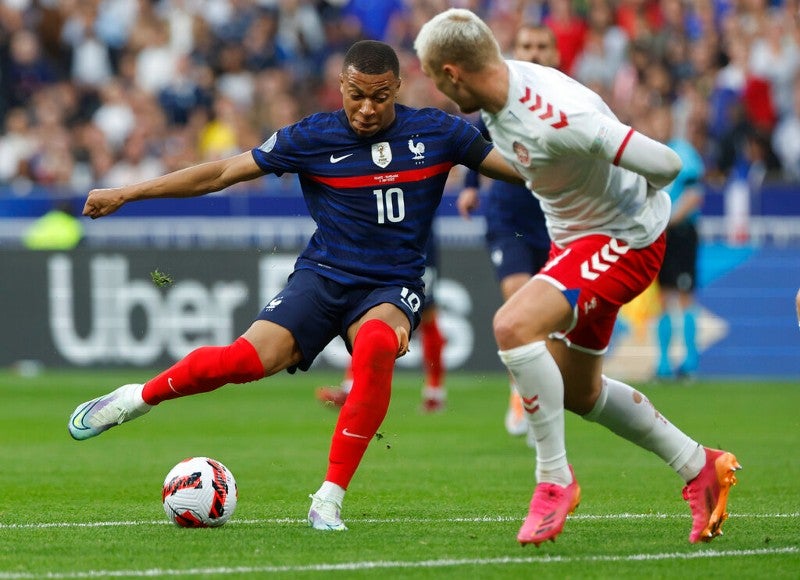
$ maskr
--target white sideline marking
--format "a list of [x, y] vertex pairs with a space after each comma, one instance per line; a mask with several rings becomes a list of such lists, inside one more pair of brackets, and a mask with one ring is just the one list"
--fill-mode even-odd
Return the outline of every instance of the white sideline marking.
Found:
[[800, 548], [794, 547], [785, 548], [741, 550], [711, 550], [683, 553], [677, 552], [650, 554], [580, 556], [576, 557], [563, 556], [515, 557], [473, 559], [446, 559], [415, 561], [368, 561], [331, 564], [315, 564], [299, 566], [253, 566], [174, 569], [118, 570], [92, 570], [80, 572], [50, 572], [42, 574], [6, 572], [0, 572], [0, 580], [22, 580], [35, 578], [64, 579], [96, 578], [103, 577], [135, 577], [180, 576], [312, 572], [337, 571], [353, 571], [377, 569], [443, 568], [461, 566], [492, 566], [514, 564], [549, 564], [587, 562], [626, 562], [700, 559], [705, 558], [721, 558], [791, 554], [800, 552]]
[[[155, 525], [173, 525], [169, 520], [163, 520], [137, 521], [61, 522], [39, 523], [6, 524], [0, 523], [0, 530], [26, 529], [67, 528], [124, 527]], [[467, 523], [516, 522], [524, 520], [524, 515], [518, 516], [492, 516], [453, 518], [346, 518], [348, 523]], [[691, 517], [687, 514], [667, 514], [661, 513], [645, 514], [622, 513], [618, 514], [580, 514], [568, 516], [569, 521], [621, 520], [654, 519], [685, 519]], [[241, 519], [233, 518], [225, 525], [294, 524], [305, 524], [307, 519], [288, 518]], [[757, 514], [745, 514], [738, 513], [729, 515], [729, 519], [800, 518], [800, 513]]]

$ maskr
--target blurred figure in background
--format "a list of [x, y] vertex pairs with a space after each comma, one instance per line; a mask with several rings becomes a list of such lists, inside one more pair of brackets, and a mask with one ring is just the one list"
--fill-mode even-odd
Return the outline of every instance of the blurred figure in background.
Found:
[[[652, 109], [649, 120], [651, 137], [666, 144], [678, 154], [682, 162], [682, 168], [673, 182], [665, 188], [672, 201], [672, 213], [667, 227], [666, 251], [658, 277], [662, 313], [657, 326], [659, 357], [656, 373], [657, 379], [689, 378], [696, 372], [699, 360], [697, 341], [697, 321], [695, 297], [699, 240], [697, 226], [703, 199], [703, 186], [704, 166], [703, 161], [696, 149], [686, 140], [674, 138], [672, 112], [669, 106], [665, 105]], [[674, 330], [681, 328], [685, 355], [683, 360], [676, 368], [671, 364], [670, 351], [673, 340]]]
[[798, 290], [798, 292], [796, 296], [796, 313], [798, 321], [798, 325], [800, 325], [800, 290]]
[[[545, 219], [538, 201], [525, 186], [495, 180], [490, 186], [484, 205], [486, 220], [486, 245], [499, 282], [503, 301], [507, 300], [546, 264], [550, 248], [550, 240], [546, 227]], [[518, 29], [513, 46], [513, 58], [552, 67], [559, 68], [560, 60], [555, 35], [551, 29], [544, 25], [524, 24]], [[514, 437], [529, 434], [529, 427], [513, 377], [509, 374], [509, 403], [504, 422], [507, 432]], [[480, 181], [478, 172], [470, 171], [466, 174], [464, 186], [457, 201], [459, 212], [466, 220], [479, 206]], [[486, 139], [490, 138], [486, 125], [479, 116], [476, 125]], [[529, 437], [528, 444], [532, 446], [536, 443]]]
[[81, 223], [68, 200], [64, 200], [56, 204], [55, 207], [33, 222], [23, 236], [23, 242], [26, 248], [32, 250], [69, 250], [78, 246], [83, 238], [84, 231]]

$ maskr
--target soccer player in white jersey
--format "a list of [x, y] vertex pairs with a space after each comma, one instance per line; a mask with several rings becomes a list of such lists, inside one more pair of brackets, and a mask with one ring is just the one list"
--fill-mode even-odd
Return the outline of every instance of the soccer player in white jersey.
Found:
[[721, 533], [729, 491], [740, 465], [731, 453], [702, 446], [672, 424], [636, 388], [602, 375], [602, 364], [619, 308], [647, 288], [658, 272], [664, 254], [666, 226], [670, 215], [670, 199], [661, 189], [670, 183], [681, 169], [680, 158], [667, 147], [622, 124], [597, 94], [553, 68], [504, 59], [489, 27], [471, 11], [451, 8], [423, 25], [414, 43], [424, 72], [465, 114], [480, 110], [496, 147], [516, 167], [541, 203], [553, 243], [549, 261], [539, 273], [502, 305], [494, 319], [494, 331], [501, 358], [517, 382], [536, 441], [536, 484], [528, 515], [516, 537], [521, 544], [540, 544], [561, 534], [566, 518], [580, 503], [580, 489], [565, 449], [564, 408], [601, 425], [662, 458], [686, 483], [682, 493], [689, 503], [693, 519], [689, 542], [709, 541]]

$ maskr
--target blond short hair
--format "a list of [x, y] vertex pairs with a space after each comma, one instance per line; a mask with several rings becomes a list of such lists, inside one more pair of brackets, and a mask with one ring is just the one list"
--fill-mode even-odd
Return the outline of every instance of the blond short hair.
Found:
[[426, 63], [432, 70], [438, 70], [446, 63], [456, 64], [469, 71], [479, 71], [488, 64], [502, 59], [500, 47], [488, 25], [471, 11], [464, 9], [452, 8], [437, 15], [423, 25], [414, 42], [414, 47], [420, 61]]

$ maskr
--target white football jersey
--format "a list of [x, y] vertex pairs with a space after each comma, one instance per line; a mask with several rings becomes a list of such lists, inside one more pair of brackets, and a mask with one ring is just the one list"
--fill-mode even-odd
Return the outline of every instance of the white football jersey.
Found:
[[604, 234], [623, 241], [635, 248], [645, 247], [654, 241], [665, 228], [670, 216], [670, 199], [666, 193], [649, 187], [645, 177], [617, 165], [633, 129], [621, 123], [597, 94], [556, 69], [519, 61], [506, 61], [509, 68], [509, 96], [505, 107], [496, 114], [481, 113], [497, 149], [516, 167], [540, 202], [546, 218], [551, 239], [561, 247], [581, 237], [592, 234]]

